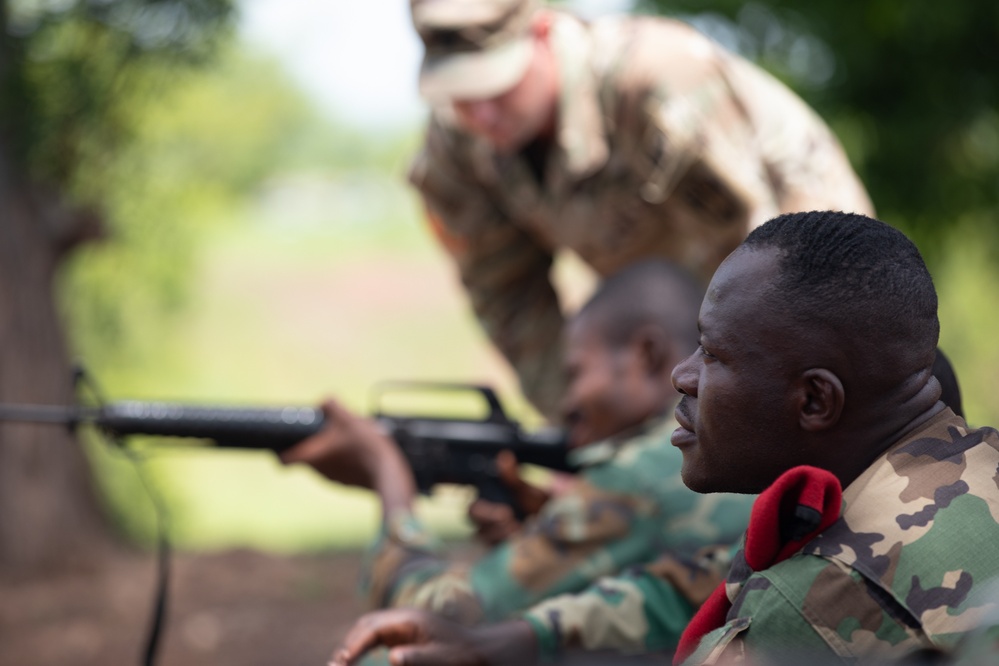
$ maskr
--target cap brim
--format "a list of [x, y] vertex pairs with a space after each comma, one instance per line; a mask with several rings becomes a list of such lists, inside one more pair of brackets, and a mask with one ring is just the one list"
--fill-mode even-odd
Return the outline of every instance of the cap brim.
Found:
[[465, 53], [455, 53], [444, 56], [425, 56], [420, 72], [419, 85], [420, 94], [429, 101], [434, 102], [462, 99], [486, 99], [497, 96], [513, 88], [524, 77], [532, 55], [533, 41], [529, 36], [505, 43], [495, 49]]

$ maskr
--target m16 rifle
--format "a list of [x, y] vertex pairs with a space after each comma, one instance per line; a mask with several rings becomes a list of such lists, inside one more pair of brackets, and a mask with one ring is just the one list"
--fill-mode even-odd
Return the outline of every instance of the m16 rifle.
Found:
[[[373, 417], [397, 444], [412, 468], [419, 491], [429, 493], [436, 485], [445, 483], [474, 486], [482, 499], [509, 504], [519, 515], [520, 509], [506, 485], [500, 480], [495, 462], [496, 454], [507, 449], [521, 462], [560, 471], [571, 471], [564, 432], [553, 427], [527, 431], [508, 417], [495, 392], [490, 387], [468, 384], [425, 382], [392, 382], [379, 385]], [[0, 404], [0, 421], [61, 424], [71, 429], [89, 424], [117, 441], [133, 435], [211, 440], [216, 447], [282, 451], [319, 432], [326, 421], [322, 410], [310, 407], [236, 407], [202, 406], [181, 403], [126, 400], [91, 407]], [[382, 408], [384, 394], [401, 391], [460, 392], [479, 396], [487, 409], [483, 418], [451, 418], [390, 413]]]
[[[567, 458], [567, 441], [563, 432], [550, 427], [529, 432], [508, 417], [494, 391], [489, 387], [467, 384], [426, 382], [397, 382], [381, 384], [375, 394], [373, 417], [396, 442], [412, 468], [420, 492], [429, 493], [437, 484], [448, 483], [475, 486], [482, 498], [508, 504], [519, 517], [523, 512], [499, 477], [494, 456], [504, 450], [511, 451], [520, 462], [562, 471], [574, 471]], [[108, 403], [99, 399], [99, 392], [82, 369], [76, 369], [74, 384], [88, 386], [99, 404], [95, 406], [71, 406], [0, 404], [0, 421], [62, 425], [74, 431], [79, 425], [91, 425], [119, 444], [131, 435], [210, 440], [216, 447], [283, 451], [323, 429], [325, 417], [321, 409], [306, 407], [225, 407], [129, 400]], [[483, 418], [451, 418], [390, 413], [381, 407], [385, 393], [405, 390], [459, 392], [480, 396], [487, 410]], [[157, 508], [159, 537], [159, 571], [151, 623], [143, 650], [142, 664], [153, 666], [164, 624], [169, 572], [169, 543]]]

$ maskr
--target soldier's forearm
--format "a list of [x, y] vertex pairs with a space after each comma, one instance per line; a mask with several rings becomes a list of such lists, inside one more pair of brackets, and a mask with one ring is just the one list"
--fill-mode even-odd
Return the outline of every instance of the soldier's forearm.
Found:
[[528, 622], [520, 619], [497, 624], [485, 625], [471, 630], [474, 635], [473, 644], [490, 666], [527, 666], [538, 663], [538, 647], [534, 632]]

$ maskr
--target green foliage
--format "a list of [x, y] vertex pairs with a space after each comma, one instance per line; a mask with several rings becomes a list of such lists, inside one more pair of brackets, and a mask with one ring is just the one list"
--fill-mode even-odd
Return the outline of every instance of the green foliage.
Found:
[[910, 232], [932, 263], [938, 261], [941, 243], [956, 221], [972, 214], [985, 222], [971, 231], [995, 248], [995, 220], [999, 212], [999, 92], [995, 77], [999, 53], [999, 4], [989, 0], [968, 0], [947, 5], [927, 0], [877, 0], [848, 4], [831, 0], [803, 3], [790, 0], [650, 0], [643, 6], [688, 18], [725, 44], [758, 62], [786, 81], [823, 115], [842, 138], [882, 218]]
[[81, 170], [72, 183], [82, 198], [101, 201], [109, 229], [108, 239], [79, 250], [66, 266], [62, 292], [77, 351], [93, 362], [128, 362], [133, 351], [140, 351], [149, 331], [184, 304], [192, 288], [190, 273], [200, 236], [239, 215], [243, 202], [266, 176], [294, 159], [294, 136], [316, 129], [319, 123], [303, 99], [273, 64], [254, 60], [235, 50], [227, 50], [217, 66], [203, 71], [151, 68], [146, 72], [150, 82], [143, 90], [157, 89], [157, 94], [138, 93], [123, 105], [132, 131], [129, 143], [111, 152], [93, 136], [80, 144], [91, 168]]
[[111, 148], [128, 140], [131, 128], [124, 117], [130, 97], [147, 79], [136, 71], [150, 65], [197, 63], [210, 55], [219, 35], [228, 31], [232, 8], [230, 0], [9, 0], [0, 4], [0, 49], [8, 62], [0, 70], [0, 107], [3, 133], [10, 137], [16, 160], [36, 177], [62, 187], [69, 186], [88, 158], [83, 146], [87, 141], [98, 141]]

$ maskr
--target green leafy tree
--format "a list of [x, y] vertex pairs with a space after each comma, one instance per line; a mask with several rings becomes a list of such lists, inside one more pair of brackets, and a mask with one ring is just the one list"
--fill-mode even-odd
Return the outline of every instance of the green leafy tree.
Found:
[[[161, 92], [176, 74], [168, 65], [188, 66], [206, 61], [219, 37], [228, 33], [231, 15], [230, 0], [0, 0], [0, 369], [0, 399], [64, 404], [72, 399], [67, 347], [53, 292], [57, 271], [82, 243], [107, 233], [105, 203], [115, 179], [105, 181], [117, 151], [127, 145], [137, 124], [131, 101]], [[82, 452], [70, 438], [57, 432], [5, 425], [0, 430], [0, 567], [23, 572], [59, 566], [99, 553], [109, 543]]]
[[999, 60], [999, 4], [989, 0], [969, 0], [945, 5], [924, 0], [874, 0], [846, 5], [834, 0], [815, 0], [805, 3], [788, 0], [655, 0], [643, 3], [645, 8], [687, 18], [728, 46], [763, 65], [784, 80], [818, 110], [837, 131], [870, 192], [881, 218], [910, 232], [932, 264], [937, 260], [942, 239], [951, 232], [971, 233], [995, 246], [997, 217], [999, 213], [999, 88], [996, 84], [996, 64]]

